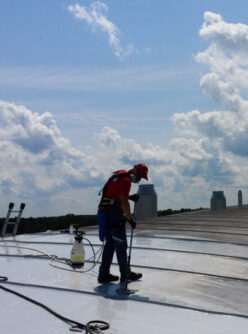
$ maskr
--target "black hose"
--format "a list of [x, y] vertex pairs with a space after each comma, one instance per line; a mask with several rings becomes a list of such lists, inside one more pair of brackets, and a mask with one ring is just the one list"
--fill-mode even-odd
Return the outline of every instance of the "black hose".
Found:
[[[85, 325], [79, 322], [72, 320], [61, 315], [45, 305], [37, 301], [8, 288], [4, 287], [0, 284], [0, 289], [13, 294], [38, 306], [39, 306], [47, 311], [56, 317], [65, 322], [71, 326], [70, 329], [72, 331], [80, 331], [85, 330], [86, 334], [93, 334], [100, 333], [100, 331], [106, 330], [110, 327], [108, 323], [104, 321], [98, 320], [94, 320], [89, 322]], [[0, 276], [0, 282], [4, 282], [8, 280], [8, 278], [4, 276]]]

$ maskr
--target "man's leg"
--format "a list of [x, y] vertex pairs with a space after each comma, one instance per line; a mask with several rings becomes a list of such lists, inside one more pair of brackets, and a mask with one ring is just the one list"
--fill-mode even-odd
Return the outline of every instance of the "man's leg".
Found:
[[126, 234], [125, 225], [117, 229], [112, 230], [111, 232], [114, 243], [117, 259], [121, 276], [121, 278], [125, 277], [126, 276], [127, 268], [127, 241]]
[[99, 271], [98, 281], [101, 283], [113, 281], [115, 281], [119, 279], [119, 277], [110, 274], [110, 266], [111, 266], [115, 248], [115, 244], [111, 234], [109, 230], [107, 230], [106, 233], [106, 240], [102, 256], [102, 262], [100, 266]]
[[141, 273], [136, 273], [131, 271], [130, 266], [128, 268], [127, 259], [127, 240], [125, 226], [124, 226], [120, 228], [120, 229], [112, 231], [112, 237], [115, 243], [115, 247], [118, 263], [120, 270], [121, 276], [120, 280], [123, 282], [127, 280], [134, 281], [139, 279], [143, 276], [142, 275]]

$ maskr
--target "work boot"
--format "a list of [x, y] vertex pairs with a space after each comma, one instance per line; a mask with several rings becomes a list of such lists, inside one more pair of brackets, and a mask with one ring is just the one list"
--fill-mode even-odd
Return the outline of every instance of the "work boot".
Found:
[[105, 283], [113, 281], [115, 281], [119, 280], [119, 277], [115, 275], [113, 275], [109, 273], [105, 274], [101, 273], [99, 273], [98, 280], [99, 283]]
[[139, 280], [142, 276], [142, 274], [141, 273], [137, 273], [129, 271], [125, 276], [121, 276], [121, 282], [125, 282], [126, 280], [133, 281]]

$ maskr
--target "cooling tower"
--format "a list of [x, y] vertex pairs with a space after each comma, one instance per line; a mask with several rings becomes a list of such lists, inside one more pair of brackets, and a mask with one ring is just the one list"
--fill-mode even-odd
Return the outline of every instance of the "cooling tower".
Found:
[[156, 218], [157, 216], [157, 195], [153, 184], [150, 184], [146, 185], [139, 185], [138, 194], [140, 199], [136, 202], [135, 207], [135, 211], [134, 213], [135, 219], [139, 220], [143, 220], [151, 218]]

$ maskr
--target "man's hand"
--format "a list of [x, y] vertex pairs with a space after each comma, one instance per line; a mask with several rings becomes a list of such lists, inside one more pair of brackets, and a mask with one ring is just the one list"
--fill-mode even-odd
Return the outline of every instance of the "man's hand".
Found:
[[127, 221], [129, 222], [129, 223], [134, 230], [136, 227], [136, 222], [132, 219]]
[[129, 198], [131, 200], [135, 202], [137, 202], [139, 199], [139, 195], [137, 194], [132, 194], [134, 195], [130, 195]]

